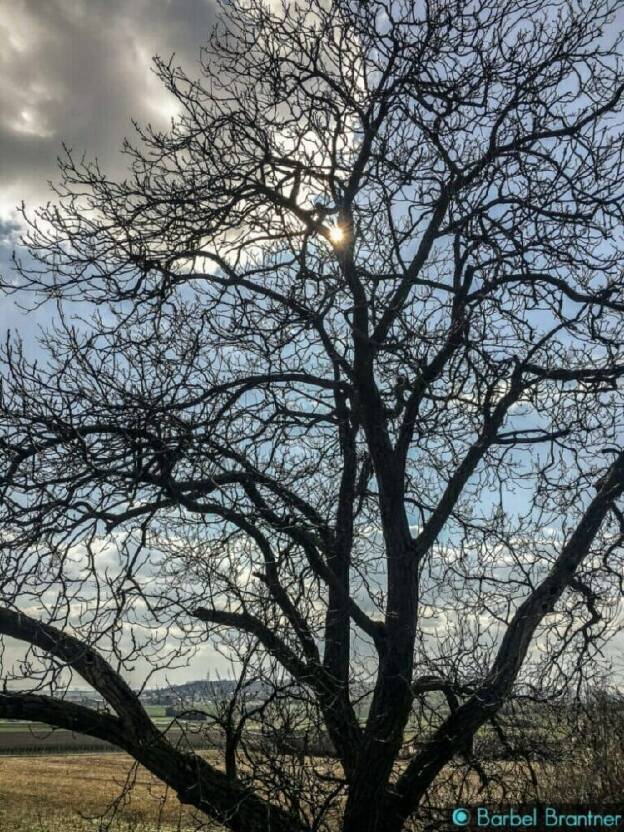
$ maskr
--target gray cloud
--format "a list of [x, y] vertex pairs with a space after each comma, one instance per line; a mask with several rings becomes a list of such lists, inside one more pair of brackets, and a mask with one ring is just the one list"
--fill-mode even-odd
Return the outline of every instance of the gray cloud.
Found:
[[[173, 101], [151, 70], [151, 58], [155, 53], [168, 58], [172, 52], [192, 76], [198, 73], [199, 50], [215, 20], [214, 0], [0, 0], [0, 279], [12, 281], [11, 251], [19, 244], [16, 205], [24, 200], [31, 209], [51, 198], [47, 181], [57, 179], [56, 161], [64, 143], [89, 157], [96, 156], [112, 175], [121, 173], [126, 162], [118, 152], [124, 135], [132, 136], [131, 119], [167, 123]], [[0, 341], [9, 328], [23, 337], [27, 350], [36, 350], [37, 328], [48, 326], [55, 312], [50, 303], [25, 316], [13, 299], [0, 294]], [[18, 250], [19, 255], [27, 261], [27, 253]]]
[[63, 141], [76, 150], [99, 158], [109, 172], [119, 172], [124, 166], [118, 152], [122, 137], [132, 134], [130, 118], [157, 123], [170, 117], [172, 100], [151, 72], [151, 55], [167, 57], [173, 52], [190, 73], [195, 75], [200, 48], [214, 20], [214, 7], [211, 0], [50, 0], [0, 0], [0, 219], [13, 217], [15, 205], [24, 198], [31, 206], [48, 198], [47, 180], [56, 178], [56, 161]]

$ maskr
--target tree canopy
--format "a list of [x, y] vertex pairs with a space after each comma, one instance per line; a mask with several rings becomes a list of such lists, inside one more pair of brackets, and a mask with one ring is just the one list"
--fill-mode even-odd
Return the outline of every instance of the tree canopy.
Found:
[[[182, 801], [239, 832], [340, 828], [347, 832], [399, 832], [428, 800], [451, 764], [485, 774], [471, 753], [473, 735], [518, 694], [544, 700], [575, 689], [599, 670], [604, 643], [617, 629], [621, 606], [624, 463], [621, 378], [624, 374], [622, 63], [620, 41], [608, 31], [620, 4], [590, 0], [484, 0], [476, 3], [324, 0], [269, 5], [261, 0], [222, 3], [220, 20], [201, 55], [201, 78], [187, 75], [173, 60], [154, 59], [157, 73], [180, 107], [168, 131], [136, 124], [137, 138], [124, 144], [129, 173], [121, 182], [66, 148], [52, 202], [24, 215], [26, 255], [4, 285], [24, 302], [56, 304], [54, 318], [34, 351], [12, 335], [4, 346], [0, 408], [1, 633], [28, 645], [26, 657], [4, 672], [22, 685], [0, 692], [0, 716], [37, 719], [111, 740], [175, 789]], [[210, 640], [271, 692], [257, 713], [286, 734], [325, 737], [337, 761], [245, 751], [236, 729], [226, 772], [173, 743], [150, 720], [126, 675], [137, 661], [162, 669]], [[62, 698], [68, 668], [100, 692], [112, 710], [102, 714]]]

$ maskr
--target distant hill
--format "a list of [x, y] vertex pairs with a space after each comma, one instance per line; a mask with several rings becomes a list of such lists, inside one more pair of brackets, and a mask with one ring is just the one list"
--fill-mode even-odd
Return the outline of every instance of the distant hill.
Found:
[[[236, 686], [236, 680], [227, 679], [205, 680], [194, 680], [178, 684], [149, 689], [144, 691], [141, 697], [142, 701], [153, 704], [195, 703], [230, 698]], [[260, 698], [266, 694], [266, 686], [257, 681], [246, 688], [246, 695]]]

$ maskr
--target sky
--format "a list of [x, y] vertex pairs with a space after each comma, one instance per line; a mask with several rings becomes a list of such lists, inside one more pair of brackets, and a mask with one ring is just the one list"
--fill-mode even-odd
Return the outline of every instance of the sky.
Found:
[[[132, 118], [164, 127], [175, 112], [175, 100], [166, 92], [151, 70], [151, 57], [156, 54], [168, 59], [172, 52], [191, 75], [199, 73], [199, 50], [215, 20], [215, 5], [207, 0], [13, 0], [0, 0], [0, 276], [10, 277], [10, 255], [17, 242], [18, 204], [23, 200], [31, 209], [51, 198], [48, 181], [57, 179], [56, 161], [64, 143], [89, 157], [97, 157], [111, 175], [123, 173], [126, 160], [118, 153], [123, 138], [133, 136]], [[7, 298], [0, 297], [0, 338], [8, 327], [21, 333], [26, 343], [33, 343], [36, 327], [47, 322], [48, 309], [24, 317]], [[192, 667], [166, 675], [173, 682], [205, 676], [207, 671], [226, 673], [226, 663], [208, 647]], [[138, 666], [135, 681], [141, 681], [142, 669]], [[164, 676], [153, 682], [164, 684]]]
[[[164, 127], [175, 112], [175, 102], [152, 72], [151, 57], [156, 54], [166, 59], [175, 52], [175, 60], [192, 76], [199, 73], [199, 50], [215, 20], [216, 10], [212, 0], [25, 0], [0, 0], [0, 276], [10, 277], [10, 253], [17, 243], [19, 218], [16, 207], [22, 200], [32, 209], [51, 197], [48, 181], [57, 179], [56, 161], [65, 142], [78, 156], [84, 151], [89, 158], [97, 157], [106, 171], [113, 176], [124, 173], [126, 161], [119, 151], [124, 136], [133, 137], [132, 118]], [[45, 323], [50, 313], [44, 309], [27, 317], [20, 313], [10, 299], [0, 297], [0, 339], [8, 328], [19, 330], [27, 344], [34, 341], [36, 325]], [[198, 675], [193, 670], [174, 675], [174, 681]], [[207, 663], [222, 669], [223, 663], [212, 654]], [[617, 28], [624, 22], [618, 17]]]
[[14, 215], [14, 204], [22, 199], [35, 202], [46, 198], [48, 179], [55, 177], [55, 161], [63, 142], [99, 157], [110, 170], [120, 170], [124, 163], [117, 153], [122, 137], [131, 132], [130, 117], [161, 122], [172, 114], [172, 99], [151, 71], [151, 58], [155, 53], [165, 58], [175, 51], [178, 61], [190, 69], [198, 62], [199, 48], [214, 21], [214, 7], [210, 0], [135, 0], [16, 0], [0, 0], [0, 175], [1, 179], [0, 214], [4, 221]]
[[[156, 54], [168, 59], [172, 52], [191, 75], [198, 74], [199, 50], [215, 20], [215, 5], [209, 0], [19, 0], [0, 0], [0, 275], [7, 276], [10, 253], [16, 243], [17, 205], [23, 200], [32, 208], [50, 198], [48, 181], [57, 179], [56, 162], [64, 143], [90, 157], [97, 157], [110, 174], [123, 173], [125, 162], [119, 151], [123, 136], [133, 137], [131, 118], [164, 126], [175, 111], [175, 101], [151, 71], [151, 57]], [[0, 332], [19, 327], [27, 339], [45, 314], [24, 319], [5, 298], [0, 298]]]

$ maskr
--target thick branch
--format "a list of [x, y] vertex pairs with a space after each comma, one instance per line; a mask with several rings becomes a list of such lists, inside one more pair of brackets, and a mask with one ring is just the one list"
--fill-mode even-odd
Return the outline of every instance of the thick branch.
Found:
[[195, 807], [235, 832], [304, 832], [298, 821], [282, 809], [258, 797], [234, 779], [217, 770], [196, 754], [183, 752], [167, 741], [153, 725], [149, 733], [137, 741], [129, 736], [121, 719], [107, 714], [98, 713], [78, 704], [57, 700], [51, 697], [33, 694], [15, 694], [3, 692], [0, 696], [0, 718], [37, 721], [108, 741], [124, 750], [175, 791], [181, 802]]
[[39, 621], [23, 613], [6, 608], [0, 608], [0, 633], [28, 643], [54, 656], [71, 667], [107, 701], [118, 715], [125, 729], [130, 729], [137, 737], [143, 732], [153, 730], [153, 724], [136, 695], [121, 677], [99, 653], [77, 638], [50, 625]]
[[573, 584], [576, 571], [588, 554], [592, 543], [615, 500], [624, 493], [624, 453], [620, 453], [607, 475], [603, 478], [601, 488], [584, 513], [575, 530], [566, 543], [548, 575], [518, 608], [503, 638], [495, 660], [484, 682], [472, 696], [449, 717], [419, 755], [413, 759], [397, 782], [397, 798], [392, 810], [405, 818], [414, 810], [426, 789], [440, 770], [457, 751], [465, 747], [479, 727], [497, 711], [511, 690], [524, 661], [536, 629], [546, 616], [550, 614], [566, 589]]

